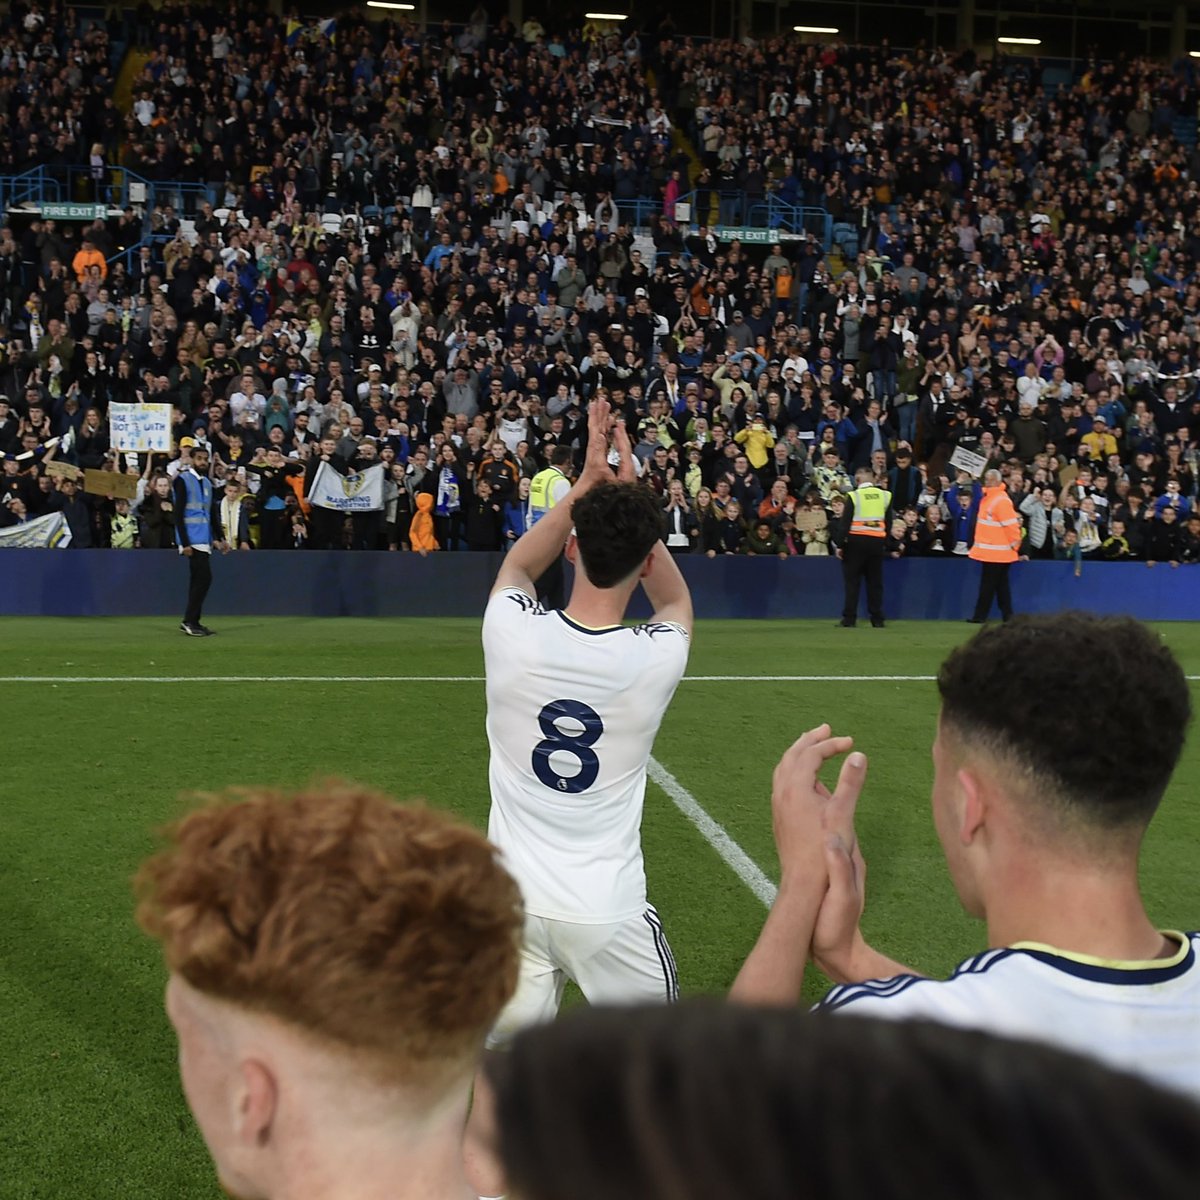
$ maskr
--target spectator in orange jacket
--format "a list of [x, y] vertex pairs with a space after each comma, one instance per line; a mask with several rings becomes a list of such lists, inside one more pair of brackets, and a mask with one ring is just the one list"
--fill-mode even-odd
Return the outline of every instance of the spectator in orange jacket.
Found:
[[429, 492], [419, 492], [416, 497], [417, 513], [412, 517], [409, 540], [412, 550], [425, 556], [431, 551], [437, 551], [439, 547], [434, 531], [434, 524], [432, 515], [433, 497]]
[[94, 266], [99, 268], [100, 279], [106, 278], [107, 272], [107, 263], [104, 256], [89, 239], [83, 238], [80, 249], [75, 255], [72, 261], [72, 267], [80, 283], [84, 282], [87, 277], [89, 269]]
[[971, 622], [981, 624], [987, 619], [994, 600], [998, 603], [1002, 617], [1006, 622], [1013, 614], [1009, 575], [1010, 564], [1018, 559], [1022, 536], [1021, 522], [1004, 485], [1000, 471], [988, 470], [984, 477], [984, 484], [976, 521], [974, 540], [968, 555], [983, 565], [979, 592]]

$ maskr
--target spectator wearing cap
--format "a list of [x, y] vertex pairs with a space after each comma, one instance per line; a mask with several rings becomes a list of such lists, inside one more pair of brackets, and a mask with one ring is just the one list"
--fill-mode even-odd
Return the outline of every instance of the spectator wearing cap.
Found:
[[765, 486], [770, 487], [770, 477], [771, 451], [775, 444], [775, 438], [764, 417], [757, 412], [748, 418], [747, 425], [735, 435], [735, 442], [743, 447], [750, 467], [757, 473]]
[[746, 321], [744, 311], [740, 308], [733, 310], [731, 324], [726, 328], [727, 339], [732, 341], [735, 351], [747, 350], [753, 347], [755, 340], [755, 332]]
[[1109, 431], [1107, 419], [1097, 412], [1092, 418], [1092, 430], [1081, 437], [1079, 443], [1080, 454], [1085, 456], [1093, 463], [1103, 462], [1111, 455], [1118, 454], [1118, 445], [1116, 437]]

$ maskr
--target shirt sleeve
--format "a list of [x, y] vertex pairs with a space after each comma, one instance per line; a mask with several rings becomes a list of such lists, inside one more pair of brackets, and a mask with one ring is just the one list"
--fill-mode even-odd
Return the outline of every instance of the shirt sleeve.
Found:
[[545, 612], [533, 595], [514, 585], [499, 590], [491, 596], [485, 610], [482, 628], [482, 637], [486, 672], [490, 678], [504, 676], [510, 667], [515, 665], [526, 644], [526, 633], [529, 621]]
[[550, 485], [550, 495], [554, 505], [556, 505], [562, 501], [570, 491], [572, 486], [569, 479], [562, 477], [552, 481]]
[[843, 985], [834, 988], [814, 1006], [814, 1011], [834, 1011], [899, 1020], [924, 1018], [947, 1020], [949, 1007], [939, 1003], [939, 998], [945, 994], [945, 983], [920, 976], [905, 974], [886, 979]]

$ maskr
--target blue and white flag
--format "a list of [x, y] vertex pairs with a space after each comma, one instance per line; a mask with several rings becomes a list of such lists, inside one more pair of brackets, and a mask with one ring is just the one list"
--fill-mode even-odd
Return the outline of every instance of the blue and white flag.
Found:
[[64, 516], [61, 512], [53, 512], [20, 524], [0, 529], [0, 548], [67, 548], [71, 541], [71, 533]]

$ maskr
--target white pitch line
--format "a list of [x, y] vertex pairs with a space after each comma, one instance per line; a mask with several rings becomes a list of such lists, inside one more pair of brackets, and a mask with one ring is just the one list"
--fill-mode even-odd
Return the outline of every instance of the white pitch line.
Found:
[[[435, 682], [484, 683], [484, 676], [382, 675], [310, 676], [294, 675], [221, 675], [153, 676], [144, 675], [98, 676], [0, 675], [0, 683], [50, 683], [54, 684], [109, 683], [151, 684], [158, 683], [273, 683], [296, 682], [319, 683], [431, 683]], [[682, 683], [732, 682], [741, 683], [774, 682], [927, 682], [936, 678], [931, 675], [703, 675], [683, 677]]]
[[272, 683], [295, 682], [320, 683], [361, 683], [382, 682], [386, 683], [483, 682], [483, 676], [322, 676], [280, 675], [247, 676], [228, 675], [186, 676], [0, 676], [0, 683], [44, 683], [61, 684], [94, 683], [176, 684], [181, 683]]
[[766, 875], [719, 823], [715, 821], [683, 785], [656, 759], [656, 758], [650, 757], [648, 765], [648, 775], [667, 795], [729, 867], [768, 909], [776, 897], [777, 889]]
[[[360, 676], [242, 675], [140, 676], [136, 675], [100, 676], [0, 675], [0, 683], [103, 684], [252, 683], [273, 683], [296, 682], [337, 684], [354, 683], [483, 683], [484, 676], [390, 675]], [[931, 682], [937, 678], [933, 675], [864, 675], [708, 675], [683, 677], [682, 683], [841, 682]], [[1200, 675], [1193, 674], [1184, 676], [1190, 682], [1200, 681]]]
[[[730, 868], [765, 906], [770, 907], [776, 895], [777, 888], [728, 833], [657, 759], [650, 757], [647, 772]], [[19, 676], [0, 676], [0, 683], [39, 683], [62, 684], [92, 683], [240, 683], [311, 682], [341, 683], [382, 682], [483, 682], [480, 676]], [[689, 682], [744, 681], [767, 680], [771, 681], [880, 680], [928, 680], [931, 676], [697, 676], [684, 678]]]

